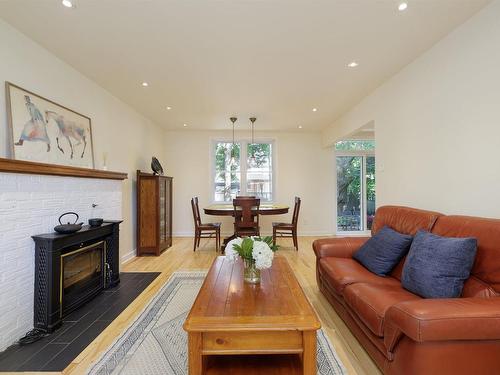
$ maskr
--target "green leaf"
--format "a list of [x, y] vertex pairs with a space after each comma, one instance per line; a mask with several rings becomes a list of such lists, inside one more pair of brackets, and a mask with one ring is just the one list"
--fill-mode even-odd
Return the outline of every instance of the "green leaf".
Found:
[[242, 251], [239, 255], [246, 259], [252, 259], [253, 241], [251, 238], [244, 238], [242, 243], [241, 246]]
[[242, 250], [241, 246], [237, 244], [233, 244], [233, 248], [241, 257]]

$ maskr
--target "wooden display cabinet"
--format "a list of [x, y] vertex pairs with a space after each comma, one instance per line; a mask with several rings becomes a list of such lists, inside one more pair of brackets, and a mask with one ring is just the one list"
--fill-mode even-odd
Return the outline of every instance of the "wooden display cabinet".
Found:
[[161, 252], [172, 245], [172, 177], [162, 176], [142, 172], [138, 170], [137, 173], [137, 256], [150, 255], [160, 256]]

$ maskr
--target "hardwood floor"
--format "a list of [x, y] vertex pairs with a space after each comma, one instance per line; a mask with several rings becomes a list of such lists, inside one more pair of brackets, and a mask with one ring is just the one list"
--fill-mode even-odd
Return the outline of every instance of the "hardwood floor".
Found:
[[[208, 269], [216, 255], [214, 248], [215, 240], [203, 240], [200, 247], [196, 252], [192, 251], [192, 238], [174, 238], [173, 246], [158, 257], [142, 257], [133, 259], [122, 267], [122, 271], [129, 272], [162, 272], [152, 284], [114, 321], [64, 370], [62, 374], [83, 374], [105, 349], [109, 347], [120, 334], [133, 320], [170, 276], [174, 272], [178, 270], [193, 270]], [[315, 237], [299, 237], [299, 252], [295, 251], [291, 240], [285, 239], [277, 241], [281, 246], [280, 251], [288, 260], [307, 296], [317, 312], [325, 331], [349, 374], [370, 375], [381, 374], [377, 368], [317, 288], [315, 277], [315, 258], [311, 245]]]

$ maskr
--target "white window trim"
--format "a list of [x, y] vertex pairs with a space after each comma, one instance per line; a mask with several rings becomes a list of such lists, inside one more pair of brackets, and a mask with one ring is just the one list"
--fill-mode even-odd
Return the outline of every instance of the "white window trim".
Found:
[[[339, 231], [337, 221], [338, 223], [337, 203], [336, 201], [338, 185], [337, 184], [337, 167], [336, 158], [344, 156], [358, 156], [363, 157], [362, 171], [363, 177], [366, 177], [366, 157], [375, 157], [375, 150], [336, 150], [334, 145], [334, 156], [335, 186], [335, 200], [334, 217], [335, 233], [339, 235], [352, 236], [371, 236], [371, 230], [353, 231]], [[362, 198], [361, 203], [361, 210], [363, 223], [363, 227], [366, 228], [367, 226], [367, 216], [365, 208], [367, 207], [366, 186], [366, 180], [362, 185], [362, 189], [361, 194]]]
[[[210, 180], [209, 182], [210, 200], [212, 204], [231, 204], [231, 202], [216, 201], [214, 198], [215, 186], [215, 153], [214, 153], [216, 144], [220, 142], [232, 143], [232, 138], [226, 137], [216, 137], [210, 138], [209, 159]], [[240, 162], [245, 161], [244, 165], [240, 165], [241, 180], [240, 181], [240, 190], [239, 194], [246, 194], [247, 182], [247, 163], [246, 165], [247, 157], [247, 145], [252, 143], [250, 138], [239, 138], [234, 141], [241, 144], [240, 155]], [[272, 204], [276, 202], [276, 143], [274, 139], [268, 138], [255, 138], [253, 143], [267, 143], [271, 144], [272, 180], [272, 199], [269, 201], [261, 201], [263, 202]]]

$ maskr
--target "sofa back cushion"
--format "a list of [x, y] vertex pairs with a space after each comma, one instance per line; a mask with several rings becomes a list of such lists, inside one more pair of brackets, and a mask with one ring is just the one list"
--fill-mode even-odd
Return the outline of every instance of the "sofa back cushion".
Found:
[[[424, 230], [431, 231], [432, 228], [437, 219], [441, 214], [436, 212], [423, 210], [401, 206], [382, 206], [377, 209], [371, 231], [373, 235], [379, 231], [385, 226], [387, 226], [401, 233], [414, 236], [419, 230]], [[404, 257], [393, 270], [390, 275], [400, 280], [405, 259]]]
[[484, 283], [484, 290], [476, 283], [472, 286], [470, 281], [466, 282], [462, 296], [469, 297], [471, 293], [477, 294], [483, 292], [490, 295], [486, 289], [491, 288], [500, 293], [500, 220], [465, 216], [440, 216], [433, 228], [432, 233], [442, 236], [453, 237], [473, 237], [477, 239], [477, 251], [475, 261], [470, 275], [478, 279]]
[[401, 233], [413, 236], [420, 230], [431, 231], [435, 222], [441, 214], [436, 212], [423, 210], [401, 206], [382, 206], [377, 209], [371, 231], [372, 236], [385, 226], [387, 226], [400, 233]]
[[470, 276], [466, 281], [463, 288], [462, 293], [462, 297], [469, 298], [484, 298], [497, 297], [499, 294], [488, 284], [482, 281], [474, 276]]

